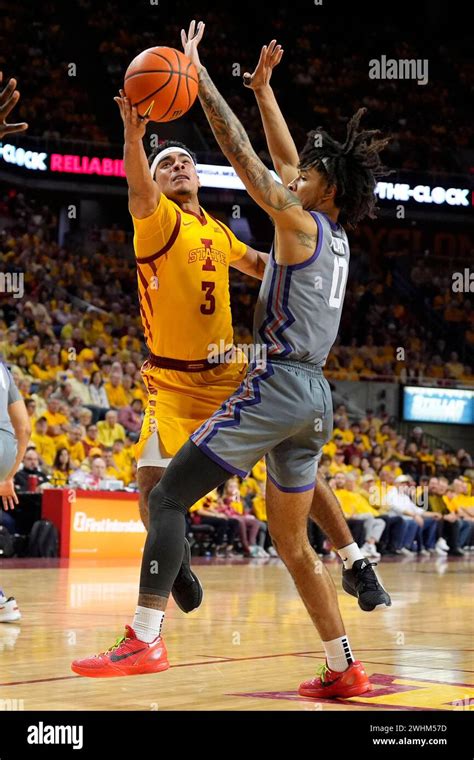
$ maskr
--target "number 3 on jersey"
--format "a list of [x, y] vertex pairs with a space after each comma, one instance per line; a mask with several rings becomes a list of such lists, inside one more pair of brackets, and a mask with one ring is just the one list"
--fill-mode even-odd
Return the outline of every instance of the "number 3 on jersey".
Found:
[[334, 256], [334, 263], [331, 290], [329, 300], [329, 306], [335, 308], [339, 308], [341, 305], [343, 295], [348, 275], [348, 264], [347, 259], [339, 256]]
[[206, 281], [202, 281], [201, 285], [201, 289], [205, 292], [205, 303], [201, 304], [200, 309], [201, 313], [205, 315], [212, 315], [215, 311], [215, 297], [213, 294], [215, 287], [215, 282]]

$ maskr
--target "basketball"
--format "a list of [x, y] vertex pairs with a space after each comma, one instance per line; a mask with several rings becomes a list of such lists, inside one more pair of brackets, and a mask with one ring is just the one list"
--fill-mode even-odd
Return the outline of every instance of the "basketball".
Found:
[[198, 90], [198, 75], [195, 65], [179, 50], [163, 46], [159, 46], [147, 49], [134, 58], [126, 70], [124, 84], [125, 93], [133, 105], [137, 107], [139, 115], [143, 117], [150, 107], [150, 119], [157, 122], [168, 122], [179, 118], [187, 112], [193, 104], [196, 98]]

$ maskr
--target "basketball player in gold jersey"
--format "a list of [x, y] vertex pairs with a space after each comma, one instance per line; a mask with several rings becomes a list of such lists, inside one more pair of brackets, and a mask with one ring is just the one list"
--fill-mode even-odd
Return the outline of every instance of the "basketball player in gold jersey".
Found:
[[[239, 353], [226, 362], [224, 357], [208, 360], [210, 344], [233, 346], [233, 335], [229, 288], [229, 265], [261, 279], [268, 254], [256, 251], [238, 240], [226, 225], [210, 216], [199, 204], [198, 194], [200, 185], [194, 154], [179, 141], [166, 141], [147, 158], [142, 142], [149, 118], [140, 118], [122, 89], [116, 98], [124, 124], [124, 163], [129, 189], [129, 208], [134, 224], [134, 244], [137, 266], [140, 311], [149, 355], [142, 368], [142, 374], [149, 396], [140, 438], [135, 450], [137, 460], [140, 497], [140, 515], [148, 528], [148, 494], [161, 478], [172, 457], [198, 426], [238, 387], [245, 373], [246, 363], [244, 355]], [[186, 541], [182, 570], [173, 586], [173, 597], [182, 610], [188, 612], [201, 604], [202, 587], [189, 566], [189, 546]]]

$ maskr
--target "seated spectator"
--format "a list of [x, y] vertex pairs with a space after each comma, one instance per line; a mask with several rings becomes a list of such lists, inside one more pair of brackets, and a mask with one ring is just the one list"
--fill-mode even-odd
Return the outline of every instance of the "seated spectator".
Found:
[[109, 447], [113, 447], [113, 442], [118, 439], [125, 440], [125, 431], [123, 426], [118, 421], [118, 415], [116, 411], [111, 409], [106, 413], [105, 420], [97, 422], [98, 438], [100, 445]]
[[70, 484], [82, 489], [92, 489], [99, 490], [103, 481], [110, 479], [106, 472], [106, 464], [103, 458], [95, 452], [92, 456], [93, 449], [89, 457], [91, 461], [89, 473], [81, 467], [73, 473], [70, 479]]
[[466, 481], [461, 478], [456, 478], [444, 494], [444, 499], [451, 514], [455, 514], [461, 521], [460, 530], [461, 534], [460, 539], [461, 546], [467, 550], [471, 547], [473, 540], [474, 512], [474, 497], [468, 494], [468, 485]]
[[82, 431], [80, 425], [71, 425], [68, 430], [68, 432], [65, 447], [68, 451], [70, 456], [70, 465], [72, 470], [73, 470], [80, 466], [81, 462], [85, 459], [86, 455], [85, 449], [81, 439], [82, 439]]
[[382, 467], [382, 472], [386, 472], [391, 474], [394, 480], [395, 479], [403, 474], [400, 464], [398, 456], [391, 456], [387, 464]]
[[113, 370], [110, 375], [110, 380], [104, 385], [110, 407], [117, 409], [128, 405], [128, 400], [122, 381], [123, 374], [120, 367], [120, 371]]
[[96, 420], [101, 418], [111, 406], [109, 402], [102, 375], [103, 374], [98, 370], [92, 373], [89, 387], [90, 399], [90, 404], [93, 408], [93, 411], [97, 409], [97, 415]]
[[328, 482], [341, 505], [344, 515], [355, 542], [361, 547], [365, 542], [365, 530], [363, 522], [352, 518], [353, 511], [352, 506], [352, 493], [346, 489], [346, 474], [342, 472], [337, 472], [335, 476]]
[[409, 494], [411, 478], [406, 475], [399, 475], [394, 482], [394, 487], [387, 492], [388, 515], [401, 515], [407, 522], [407, 531], [404, 541], [405, 553], [413, 553], [413, 546], [416, 541], [418, 554], [429, 554], [429, 550], [435, 550], [437, 526], [437, 519], [432, 515], [427, 515], [421, 507], [416, 506]]
[[124, 485], [128, 485], [131, 476], [124, 470], [118, 467], [115, 460], [112, 447], [104, 447], [103, 453], [103, 457], [106, 467], [105, 472], [108, 478], [122, 481]]
[[387, 515], [386, 510], [386, 504], [380, 486], [380, 482], [376, 483], [374, 471], [370, 471], [363, 475], [361, 481], [360, 492], [368, 501], [378, 518], [384, 521], [386, 527], [378, 543], [378, 551], [382, 554], [393, 555], [402, 554], [402, 548], [404, 544], [405, 528], [405, 523], [402, 516]]
[[381, 555], [376, 549], [376, 543], [378, 543], [385, 529], [385, 522], [381, 520], [376, 509], [372, 506], [362, 493], [355, 491], [355, 487], [357, 476], [354, 471], [346, 474], [343, 489], [340, 489], [338, 495], [341, 494], [342, 498], [341, 505], [345, 516], [349, 519], [362, 521], [364, 526], [364, 542], [361, 548], [366, 557], [373, 559], [379, 559]]
[[72, 471], [70, 456], [68, 449], [64, 447], [58, 449], [53, 465], [53, 470], [51, 476], [51, 483], [56, 487], [64, 488], [67, 485]]
[[87, 426], [85, 436], [82, 437], [82, 442], [84, 449], [86, 457], [89, 456], [91, 449], [95, 448], [99, 448], [99, 452], [101, 449], [101, 444], [99, 438], [99, 433], [98, 428], [96, 424], [91, 424]]
[[243, 507], [239, 489], [239, 483], [237, 477], [232, 477], [217, 488], [217, 493], [218, 497], [216, 510], [230, 518], [236, 519], [239, 524], [239, 530], [240, 540], [242, 545], [244, 556], [258, 556], [258, 549], [256, 541], [260, 529], [260, 525], [255, 515], [245, 512]]
[[74, 395], [80, 398], [82, 406], [86, 406], [92, 404], [89, 385], [87, 377], [85, 375], [83, 368], [79, 363], [73, 364], [71, 370], [73, 375], [69, 379]]
[[133, 440], [138, 441], [143, 420], [143, 404], [140, 398], [134, 398], [130, 404], [120, 409], [118, 413], [118, 421], [123, 426], [127, 433]]
[[449, 509], [445, 497], [448, 490], [448, 481], [442, 478], [430, 477], [428, 485], [428, 512], [441, 517], [441, 535], [438, 540], [436, 548], [438, 552], [443, 554], [447, 551], [451, 556], [463, 556], [462, 547], [468, 543], [471, 532], [471, 524], [460, 517], [456, 512]]
[[51, 396], [48, 400], [47, 404], [47, 408], [43, 415], [46, 418], [48, 427], [47, 430], [47, 434], [54, 438], [55, 438], [65, 432], [67, 428], [68, 420], [67, 416], [61, 410], [61, 402], [57, 399]]
[[14, 477], [15, 490], [19, 493], [36, 493], [41, 491], [43, 486], [49, 483], [48, 475], [41, 469], [38, 454], [34, 448], [29, 447], [26, 451], [23, 460], [22, 467], [18, 471]]
[[113, 460], [118, 469], [128, 474], [127, 477], [131, 477], [132, 473], [133, 464], [135, 460], [133, 456], [133, 451], [131, 447], [127, 448], [125, 446], [125, 442], [120, 439], [116, 439], [113, 444], [112, 448]]
[[343, 449], [339, 449], [335, 452], [333, 460], [329, 468], [330, 475], [334, 476], [338, 473], [345, 473], [349, 471], [349, 466], [345, 462], [345, 453]]
[[212, 492], [192, 506], [190, 510], [191, 517], [193, 524], [201, 524], [213, 526], [215, 530], [214, 536], [215, 542], [213, 550], [216, 556], [232, 556], [234, 539], [240, 528], [238, 521], [233, 518], [229, 518], [224, 514], [217, 510], [217, 494]]
[[53, 466], [54, 459], [56, 455], [56, 446], [53, 438], [47, 434], [48, 424], [46, 417], [42, 416], [36, 422], [33, 429], [34, 431], [31, 436], [31, 440], [35, 445], [36, 451], [43, 464], [49, 467]]

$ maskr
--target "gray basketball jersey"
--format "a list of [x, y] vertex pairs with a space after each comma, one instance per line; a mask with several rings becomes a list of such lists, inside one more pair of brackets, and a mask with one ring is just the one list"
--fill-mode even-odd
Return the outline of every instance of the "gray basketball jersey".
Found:
[[318, 237], [316, 249], [311, 257], [301, 264], [284, 266], [277, 264], [272, 249], [260, 290], [254, 316], [254, 343], [266, 346], [268, 359], [278, 357], [311, 363], [323, 367], [337, 335], [341, 317], [349, 268], [350, 251], [347, 236], [341, 225], [333, 223], [324, 213], [310, 212], [317, 223]]
[[14, 436], [14, 430], [12, 426], [8, 412], [8, 406], [21, 398], [21, 394], [17, 388], [11, 375], [7, 368], [0, 362], [0, 431], [5, 431]]

